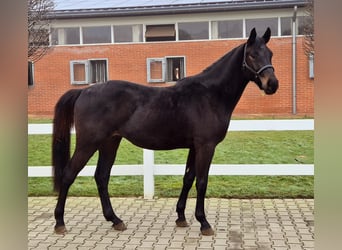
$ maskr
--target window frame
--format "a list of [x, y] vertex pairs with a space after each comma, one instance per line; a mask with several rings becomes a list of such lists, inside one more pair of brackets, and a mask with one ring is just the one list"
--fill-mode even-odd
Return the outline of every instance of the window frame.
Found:
[[[81, 26], [72, 26], [68, 27], [52, 27], [50, 30], [50, 36], [49, 41], [50, 39], [50, 45], [64, 46], [67, 45], [76, 46], [82, 44], [82, 39], [81, 34], [82, 36], [81, 30]], [[78, 31], [78, 37], [75, 39], [78, 40], [78, 43], [68, 43], [67, 41], [68, 39], [67, 30], [73, 30], [71, 29], [75, 29], [75, 32]]]
[[[97, 21], [93, 23], [88, 22], [76, 23], [69, 23], [67, 26], [64, 22], [51, 27], [51, 29], [61, 30], [59, 34], [54, 34], [50, 35], [50, 44], [60, 46], [94, 45], [101, 44], [124, 44], [158, 42], [183, 42], [215, 40], [231, 40], [248, 38], [250, 26], [255, 26], [249, 22], [265, 19], [271, 19], [270, 24], [272, 27], [272, 37], [287, 37], [291, 34], [282, 34], [283, 25], [287, 26], [291, 25], [290, 20], [292, 17], [292, 12], [286, 11], [281, 11], [277, 13], [270, 12], [262, 13], [258, 11], [246, 13], [242, 11], [246, 15], [234, 14], [229, 16], [219, 15], [211, 15], [203, 17], [198, 16], [164, 19], [166, 18], [158, 18], [150, 20], [145, 18], [130, 20], [118, 20], [117, 22], [112, 20]], [[83, 28], [94, 27], [108, 27], [110, 34], [111, 39], [106, 39], [106, 42], [84, 43], [83, 32]], [[157, 27], [168, 26], [173, 26], [176, 35], [167, 39], [167, 34], [163, 35], [155, 40], [146, 38], [146, 32], [153, 26]], [[220, 24], [224, 26], [224, 22], [228, 22], [228, 27], [230, 22], [236, 22], [231, 25], [240, 25], [242, 20], [242, 34], [240, 37], [240, 28], [237, 30], [236, 35], [230, 36], [228, 31], [228, 37], [224, 36], [220, 37], [218, 29]], [[302, 36], [302, 24], [306, 18], [304, 11], [300, 10], [297, 16], [297, 20], [296, 31], [298, 36]], [[72, 36], [77, 43], [70, 43], [64, 42], [60, 43], [68, 33], [67, 29], [76, 29], [77, 29], [77, 37]], [[130, 33], [127, 37], [129, 39], [121, 39], [121, 33], [125, 34], [124, 30], [121, 32], [116, 30], [121, 26], [125, 26], [129, 27]], [[198, 24], [202, 22], [201, 26], [188, 27], [187, 24]], [[186, 33], [181, 33], [182, 26]], [[255, 24], [258, 26], [263, 27], [263, 24]], [[195, 30], [200, 32], [193, 34]], [[236, 30], [232, 27], [228, 29]], [[185, 24], [185, 28], [181, 25]], [[189, 34], [189, 38], [188, 36], [183, 34]], [[76, 31], [69, 31], [73, 33]]]
[[28, 87], [30, 87], [30, 88], [34, 86], [35, 85], [35, 81], [34, 66], [34, 62], [30, 61], [28, 61]]
[[[177, 23], [177, 27], [178, 39], [177, 41], [195, 41], [210, 40], [211, 34], [211, 21], [209, 20], [200, 20], [198, 21], [182, 21]], [[189, 38], [181, 38], [181, 36], [180, 32], [182, 24], [189, 25], [201, 24], [199, 23], [206, 24], [207, 37], [205, 38], [203, 38], [193, 37], [193, 34], [188, 33], [192, 36], [188, 39]], [[199, 32], [198, 34], [200, 34]]]
[[[166, 63], [166, 70], [165, 68], [166, 74], [166, 82], [170, 83], [175, 82], [176, 82], [181, 79], [185, 77], [186, 77], [186, 57], [184, 56], [167, 56], [165, 57]], [[168, 70], [168, 65], [169, 67], [168, 61], [175, 59], [182, 59], [182, 61], [181, 63], [183, 67], [183, 70], [180, 69], [180, 74], [179, 79], [174, 81], [175, 80], [169, 80], [170, 78]], [[182, 70], [183, 72], [183, 76], [181, 76]]]
[[[183, 76], [180, 76], [179, 79], [186, 77], [186, 57], [184, 56], [164, 56], [166, 57], [158, 58], [148, 58], [146, 59], [147, 67], [147, 82], [150, 83], [173, 83], [177, 81], [170, 80], [169, 81], [170, 77], [168, 74], [168, 60], [176, 59], [181, 58], [183, 62], [182, 61], [183, 67]], [[161, 72], [162, 77], [160, 78], [151, 78], [151, 63], [153, 63], [154, 62], [160, 62], [162, 67], [162, 74]]]
[[[80, 36], [82, 43], [83, 44], [87, 45], [98, 44], [111, 44], [112, 42], [112, 33], [111, 35], [112, 29], [112, 25], [99, 25], [95, 26], [81, 26], [80, 32]], [[93, 33], [96, 28], [105, 28], [105, 29], [109, 28], [109, 41], [104, 41], [98, 42], [100, 41], [95, 42], [93, 41], [89, 42], [84, 40], [93, 39], [93, 37], [86, 37], [88, 32], [90, 31], [90, 34], [92, 31]], [[97, 34], [96, 37], [99, 37]], [[103, 35], [102, 37], [104, 37]]]
[[[116, 24], [112, 25], [112, 38], [113, 36], [112, 43], [115, 44], [134, 43], [142, 43], [143, 41], [143, 28], [144, 30], [143, 24]], [[130, 31], [130, 39], [122, 40], [124, 41], [118, 41], [123, 38], [119, 38], [118, 33], [116, 34], [114, 33], [119, 32], [120, 28], [130, 28], [129, 33]]]
[[310, 54], [308, 58], [309, 70], [309, 77], [310, 79], [314, 79], [314, 54]]
[[[177, 29], [175, 23], [171, 23], [167, 24], [145, 24], [145, 29], [144, 36], [145, 42], [162, 42], [173, 41], [177, 41]], [[154, 33], [159, 33], [157, 32], [162, 33], [158, 36], [156, 35], [152, 35]], [[165, 35], [169, 33], [170, 33], [171, 30], [172, 35]], [[153, 33], [152, 34], [148, 34], [151, 33]]]
[[[96, 83], [90, 82], [92, 71], [91, 73], [92, 68], [91, 63], [93, 61], [105, 61], [106, 65], [106, 70], [105, 68], [106, 77], [105, 75], [106, 80], [104, 82], [108, 81], [109, 77], [108, 66], [108, 59], [106, 58], [93, 58], [95, 59], [78, 60], [74, 60], [70, 61], [70, 81], [72, 85], [84, 85], [99, 84], [103, 82], [94, 82]], [[76, 81], [74, 78], [74, 65], [76, 64], [83, 64], [85, 68], [85, 74], [84, 76], [85, 80], [83, 81]]]
[[[165, 82], [166, 76], [166, 58], [148, 58], [146, 59], [147, 65], [147, 82], [150, 83], [158, 83]], [[151, 64], [156, 62], [160, 62], [161, 64], [162, 69], [161, 76], [163, 77], [159, 78], [152, 78], [151, 73]]]
[[[212, 20], [210, 23], [211, 28], [210, 35], [210, 39], [213, 40], [220, 40], [227, 39], [231, 40], [238, 39], [242, 39], [244, 36], [244, 19], [242, 18], [240, 18], [235, 19], [226, 19]], [[228, 37], [223, 36], [224, 33], [220, 32], [220, 24], [227, 23], [229, 27], [229, 23], [233, 24], [233, 22], [241, 22], [240, 24], [241, 32], [240, 36], [233, 36], [229, 35], [232, 33], [228, 32]]]
[[[279, 29], [282, 27], [279, 27], [279, 16], [276, 16], [272, 17], [253, 17], [245, 18], [245, 24], [244, 22], [245, 28], [245, 35], [248, 39], [249, 34], [252, 29], [252, 27], [255, 27], [257, 32], [257, 34], [263, 34], [267, 27], [270, 27], [271, 29], [271, 36], [274, 37], [279, 37]], [[264, 25], [261, 23], [267, 20], [268, 21], [276, 22], [273, 24], [277, 26], [276, 32], [271, 26], [273, 25], [268, 24], [267, 23], [261, 32], [259, 29], [259, 27]], [[252, 22], [256, 20], [257, 24], [251, 25], [249, 25], [249, 22]]]

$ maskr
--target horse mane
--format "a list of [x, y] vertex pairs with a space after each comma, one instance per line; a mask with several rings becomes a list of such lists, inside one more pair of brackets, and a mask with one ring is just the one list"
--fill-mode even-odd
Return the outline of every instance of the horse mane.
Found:
[[[220, 82], [224, 81], [224, 79], [228, 77], [232, 74], [234, 74], [237, 72], [234, 70], [229, 70], [229, 67], [237, 66], [237, 62], [241, 67], [243, 59], [241, 55], [243, 49], [244, 43], [234, 48], [210, 65], [202, 71], [196, 75], [188, 76], [177, 81], [176, 85], [186, 85], [201, 84], [207, 87], [210, 85], [217, 84]], [[218, 79], [214, 81], [213, 79]]]
[[229, 69], [233, 66], [236, 66], [237, 63], [239, 68], [240, 67], [241, 67], [243, 59], [241, 55], [243, 48], [244, 44], [241, 44], [228, 52], [219, 59], [212, 64], [210, 65], [206, 68], [200, 73], [196, 76], [202, 79], [207, 79], [211, 78], [212, 79], [214, 74], [214, 78], [220, 78], [220, 79], [228, 77], [232, 74], [235, 74], [236, 72], [235, 70]]

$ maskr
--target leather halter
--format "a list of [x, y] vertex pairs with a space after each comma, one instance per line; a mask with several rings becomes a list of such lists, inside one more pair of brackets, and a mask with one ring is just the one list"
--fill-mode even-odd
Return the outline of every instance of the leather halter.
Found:
[[244, 55], [242, 67], [247, 69], [254, 74], [256, 79], [259, 78], [261, 73], [265, 70], [269, 68], [272, 68], [274, 72], [274, 67], [270, 64], [265, 65], [262, 67], [257, 71], [255, 70], [247, 64], [246, 59], [246, 54], [247, 46], [247, 42], [244, 47]]

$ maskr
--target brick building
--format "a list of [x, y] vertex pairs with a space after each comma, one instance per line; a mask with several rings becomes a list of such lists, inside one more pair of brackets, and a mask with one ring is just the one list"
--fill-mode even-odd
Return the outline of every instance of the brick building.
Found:
[[[314, 88], [312, 72], [312, 63], [303, 51], [303, 28], [305, 20], [305, 1], [293, 0], [284, 0], [200, 1], [185, 0], [151, 1], [146, 0], [136, 1], [56, 1], [55, 11], [51, 16], [51, 31], [50, 42], [52, 47], [48, 54], [33, 65], [34, 83], [28, 90], [28, 115], [52, 115], [54, 106], [58, 98], [66, 91], [72, 88], [82, 88], [112, 79], [126, 80], [150, 86], [170, 86], [179, 78], [193, 75], [200, 72], [233, 48], [246, 41], [251, 29], [255, 26], [260, 36], [269, 25], [272, 31], [272, 36], [269, 46], [274, 53], [273, 62], [280, 86], [278, 92], [271, 96], [264, 96], [255, 84], [249, 83], [234, 113], [235, 116], [255, 115], [272, 116], [291, 116], [293, 112], [293, 98], [295, 98], [295, 110], [298, 115], [314, 116]], [[293, 56], [293, 36], [292, 32], [294, 11], [294, 6], [298, 7], [296, 18], [296, 52]], [[293, 89], [292, 64], [294, 55], [296, 62], [296, 74], [295, 95]]]

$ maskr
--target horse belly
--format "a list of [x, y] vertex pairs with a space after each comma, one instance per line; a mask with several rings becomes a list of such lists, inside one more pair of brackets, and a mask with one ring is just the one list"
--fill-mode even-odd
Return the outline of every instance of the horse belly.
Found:
[[152, 125], [148, 125], [140, 123], [134, 128], [126, 129], [120, 133], [121, 135], [135, 145], [143, 148], [155, 150], [166, 150], [178, 148], [186, 148], [190, 147], [192, 142], [191, 137], [191, 133], [188, 133], [177, 126], [175, 128], [171, 121], [169, 124], [164, 126], [160, 126], [157, 124]]

